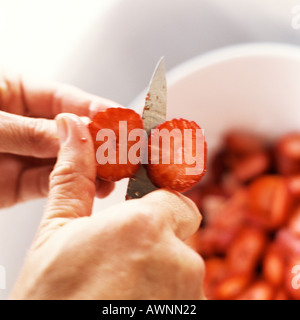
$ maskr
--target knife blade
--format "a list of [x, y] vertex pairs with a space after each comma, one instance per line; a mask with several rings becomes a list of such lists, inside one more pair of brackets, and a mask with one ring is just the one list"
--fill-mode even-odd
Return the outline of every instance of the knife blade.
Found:
[[[143, 122], [145, 130], [148, 136], [153, 129], [163, 122], [164, 122], [166, 118], [167, 98], [166, 78], [165, 73], [166, 68], [165, 67], [164, 57], [162, 57], [157, 64], [151, 79], [147, 95], [145, 99], [145, 103], [142, 115]], [[148, 177], [147, 173], [143, 165], [139, 169], [137, 173], [133, 177], [129, 179], [126, 196], [126, 200], [132, 199], [139, 198], [157, 189], [152, 183]]]

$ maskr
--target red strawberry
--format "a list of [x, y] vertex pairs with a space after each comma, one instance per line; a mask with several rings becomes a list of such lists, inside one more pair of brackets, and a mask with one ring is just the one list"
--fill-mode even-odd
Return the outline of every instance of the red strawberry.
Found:
[[249, 194], [249, 219], [257, 223], [261, 226], [271, 230], [277, 229], [279, 227], [286, 221], [291, 205], [292, 198], [286, 181], [282, 176], [276, 175], [266, 175], [258, 178], [251, 183], [248, 190]]
[[[206, 165], [206, 145], [202, 131], [198, 125], [194, 121], [190, 121], [182, 119], [174, 119], [164, 122], [152, 131], [149, 137], [148, 152], [148, 160], [147, 169], [148, 175], [153, 184], [158, 187], [171, 189], [180, 192], [186, 191], [199, 182], [204, 174]], [[193, 170], [197, 167], [199, 170]], [[169, 142], [168, 137], [172, 143]], [[174, 138], [169, 138], [173, 136]]]
[[280, 289], [276, 292], [275, 293], [273, 300], [289, 300], [289, 297], [287, 293], [284, 289]]
[[216, 287], [214, 293], [216, 301], [217, 300], [230, 300], [234, 299], [244, 291], [251, 281], [251, 274], [249, 273], [231, 273], [233, 274], [228, 274]]
[[300, 134], [297, 132], [287, 134], [279, 139], [275, 147], [277, 168], [279, 172], [284, 175], [296, 174], [300, 174]]
[[300, 174], [296, 174], [298, 175], [291, 175], [286, 178], [289, 190], [290, 190], [291, 194], [296, 200], [300, 198]]
[[258, 176], [264, 173], [268, 170], [270, 162], [269, 156], [268, 156], [267, 152], [261, 151], [260, 152], [254, 153], [244, 157], [237, 162], [237, 163], [233, 168], [233, 174], [235, 178], [239, 181], [244, 182], [249, 181]]
[[266, 244], [267, 240], [265, 235], [262, 230], [247, 226], [241, 229], [236, 237], [232, 243], [228, 246], [227, 257], [230, 268], [239, 272], [254, 272], [256, 267], [259, 260], [263, 254]]
[[205, 273], [203, 285], [204, 287], [204, 291], [207, 298], [208, 299], [215, 299], [214, 293], [215, 289], [223, 279], [227, 277], [229, 272], [228, 267], [224, 258], [214, 257], [213, 258], [209, 258], [205, 260]]
[[[108, 148], [112, 148], [109, 150], [115, 150], [115, 153], [112, 153], [116, 163], [111, 163], [100, 164], [97, 160], [97, 175], [100, 179], [110, 181], [117, 181], [123, 178], [130, 177], [136, 173], [140, 166], [140, 162], [134, 163], [128, 159], [128, 153], [130, 149], [138, 141], [128, 141], [128, 136], [131, 130], [136, 129], [143, 129], [143, 121], [139, 114], [130, 109], [122, 108], [110, 108], [96, 114], [89, 126], [90, 131], [95, 145], [96, 151], [102, 146], [108, 154]], [[97, 133], [103, 129], [110, 129], [115, 135], [115, 139], [111, 140], [107, 138], [102, 141], [97, 141]], [[125, 120], [127, 123], [127, 132], [122, 130]], [[121, 127], [120, 126], [120, 121], [123, 121]], [[104, 144], [106, 144], [107, 148], [104, 148]]]
[[263, 259], [262, 266], [262, 271], [264, 279], [269, 282], [272, 286], [278, 288], [282, 285], [284, 277], [285, 271], [285, 256], [278, 244], [274, 242], [269, 245], [269, 246]]
[[292, 233], [297, 237], [300, 239], [300, 207], [299, 205], [292, 211], [287, 223], [287, 227], [291, 233]]
[[263, 280], [257, 280], [251, 284], [244, 292], [237, 297], [237, 300], [272, 300], [274, 296], [274, 294], [272, 286], [267, 282]]
[[239, 156], [243, 155], [247, 155], [258, 152], [264, 149], [265, 145], [264, 139], [260, 136], [252, 132], [240, 130], [232, 130], [227, 133], [224, 138], [225, 146], [226, 148], [229, 152]]

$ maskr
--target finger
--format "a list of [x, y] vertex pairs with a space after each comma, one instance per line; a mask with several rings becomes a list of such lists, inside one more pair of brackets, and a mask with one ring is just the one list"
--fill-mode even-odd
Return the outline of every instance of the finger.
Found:
[[47, 196], [49, 187], [49, 176], [54, 166], [43, 166], [45, 167], [26, 168], [21, 174], [19, 178], [19, 182], [17, 196], [17, 202], [26, 201]]
[[165, 219], [177, 237], [183, 240], [186, 239], [197, 231], [201, 223], [202, 217], [197, 207], [193, 201], [181, 194], [176, 192], [172, 192], [165, 189], [160, 189], [155, 191], [148, 194], [140, 199], [141, 203], [146, 204], [152, 208], [154, 214], [161, 215], [162, 218]]
[[93, 199], [95, 194], [96, 167], [94, 153], [94, 148], [92, 139], [86, 126], [79, 117], [72, 114], [60, 114], [56, 119], [60, 141], [60, 150], [58, 156], [57, 162], [50, 176], [48, 201], [44, 215], [44, 222], [50, 221], [56, 218], [65, 218], [70, 219], [90, 215], [92, 210]]
[[96, 179], [96, 196], [99, 198], [104, 198], [110, 194], [114, 189], [115, 188], [115, 184], [112, 182], [102, 180], [98, 179]]
[[135, 223], [134, 227], [138, 229], [143, 228], [145, 224], [159, 230], [166, 227], [180, 239], [185, 240], [198, 230], [201, 220], [201, 215], [193, 201], [178, 193], [168, 191], [164, 189], [159, 189], [139, 199], [128, 200], [128, 201], [114, 205], [105, 209], [97, 216], [102, 222], [107, 220], [109, 225], [115, 221], [119, 221], [120, 225], [123, 223], [128, 224], [128, 220]]
[[101, 98], [83, 91], [72, 86], [53, 82], [41, 81], [27, 77], [9, 73], [0, 75], [0, 108], [4, 111], [21, 115], [46, 118], [54, 118], [57, 114], [67, 112], [76, 114], [80, 116], [86, 116], [92, 118], [95, 113], [109, 107], [122, 106], [117, 103], [108, 99]]
[[[183, 272], [183, 278], [182, 280], [186, 285], [189, 290], [185, 292], [186, 297], [177, 297], [183, 299], [205, 299], [204, 292], [203, 284], [205, 272], [205, 264], [203, 258], [196, 252], [179, 239], [172, 239], [171, 237], [168, 252], [165, 252], [165, 256], [166, 261], [173, 261], [174, 265], [174, 270], [178, 269], [178, 265]], [[169, 276], [172, 282], [172, 272]]]
[[56, 157], [59, 148], [59, 144], [57, 134], [57, 130], [55, 121], [51, 120], [30, 118], [16, 115], [0, 111], [0, 135], [1, 139], [0, 148], [0, 152], [16, 154], [26, 156], [31, 156], [41, 158], [47, 158]]

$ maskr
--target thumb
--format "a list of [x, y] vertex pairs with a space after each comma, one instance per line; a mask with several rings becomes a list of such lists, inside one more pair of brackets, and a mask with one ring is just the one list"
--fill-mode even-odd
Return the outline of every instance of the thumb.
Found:
[[66, 114], [60, 114], [56, 117], [56, 121], [60, 143], [60, 149], [55, 167], [50, 176], [48, 201], [42, 222], [42, 226], [56, 219], [61, 226], [62, 218], [67, 220], [83, 216], [87, 216], [91, 214], [95, 190], [96, 168], [95, 164], [94, 145], [86, 124], [76, 115], [64, 113]]

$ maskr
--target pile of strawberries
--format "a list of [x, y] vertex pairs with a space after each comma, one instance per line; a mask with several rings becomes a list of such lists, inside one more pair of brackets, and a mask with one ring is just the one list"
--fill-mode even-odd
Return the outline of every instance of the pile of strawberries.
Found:
[[198, 206], [203, 216], [202, 225], [196, 234], [186, 241], [205, 259], [206, 271], [204, 280], [205, 292], [208, 299], [280, 300], [289, 299], [300, 300], [300, 133], [292, 133], [281, 137], [275, 141], [270, 142], [260, 136], [248, 132], [232, 131], [225, 136], [221, 147], [208, 164], [208, 173], [204, 180], [186, 193]]

